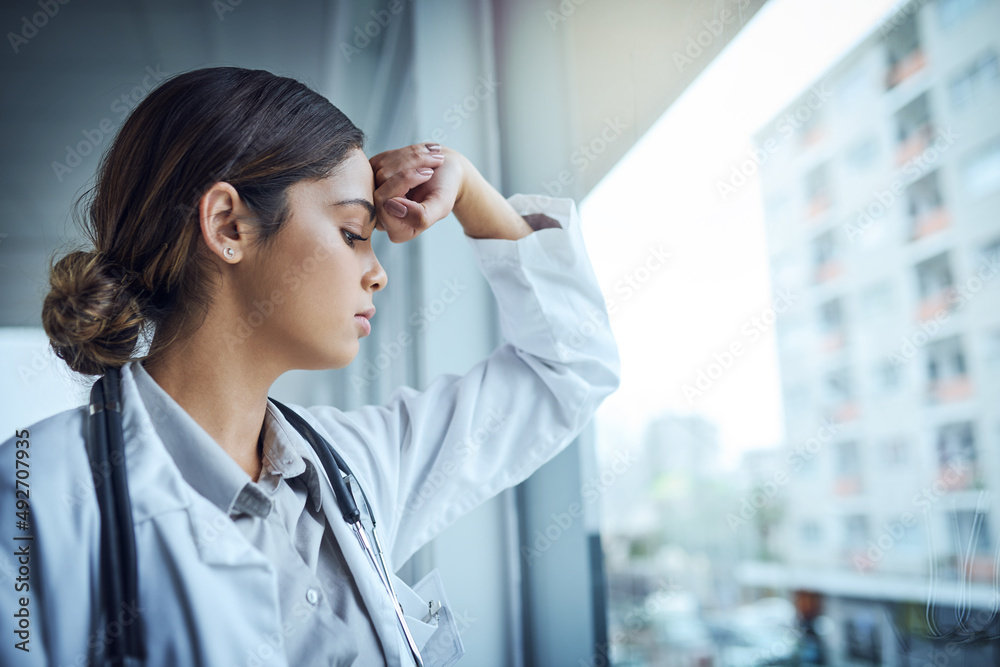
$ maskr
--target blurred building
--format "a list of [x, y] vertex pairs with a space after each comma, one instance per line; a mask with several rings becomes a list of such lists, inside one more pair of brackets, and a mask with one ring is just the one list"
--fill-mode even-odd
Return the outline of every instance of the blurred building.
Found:
[[[741, 583], [752, 592], [819, 593], [823, 614], [833, 621], [828, 638], [835, 664], [906, 664], [902, 656], [924, 659], [959, 647], [967, 665], [999, 665], [998, 636], [997, 538], [1000, 527], [1000, 131], [1000, 3], [995, 0], [942, 0], [900, 3], [830, 71], [758, 133], [744, 173], [761, 173], [774, 284], [798, 298], [777, 322], [788, 444], [772, 475], [788, 496], [776, 538], [784, 563], [748, 562], [740, 568]], [[975, 640], [957, 647], [962, 636]]]

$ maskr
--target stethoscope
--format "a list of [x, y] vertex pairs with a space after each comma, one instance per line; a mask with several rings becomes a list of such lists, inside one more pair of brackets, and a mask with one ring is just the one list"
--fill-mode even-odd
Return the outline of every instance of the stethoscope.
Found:
[[[120, 368], [112, 368], [93, 385], [90, 399], [87, 447], [101, 516], [100, 560], [101, 602], [106, 619], [111, 619], [127, 603], [134, 603], [137, 609], [138, 594], [136, 549], [126, 475], [122, 418]], [[304, 418], [283, 404], [269, 397], [271, 401], [313, 448], [320, 460], [332, 485], [341, 514], [351, 528], [390, 596], [401, 629], [418, 666], [423, 667], [422, 658], [404, 619], [402, 608], [393, 588], [375, 528], [375, 519], [367, 498], [346, 462]], [[144, 664], [146, 652], [141, 622], [123, 624], [122, 632], [113, 637], [107, 647], [106, 659], [115, 666]], [[368, 539], [353, 492], [357, 488], [370, 521], [374, 550]]]

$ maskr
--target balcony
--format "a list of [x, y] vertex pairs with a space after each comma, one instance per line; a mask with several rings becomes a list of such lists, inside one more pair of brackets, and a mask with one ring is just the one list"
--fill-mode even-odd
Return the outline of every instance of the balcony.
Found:
[[932, 382], [928, 385], [928, 398], [932, 403], [941, 404], [945, 404], [959, 402], [967, 399], [973, 395], [974, 391], [972, 383], [967, 375], [962, 375], [939, 380]]
[[836, 423], [843, 423], [853, 421], [858, 419], [860, 415], [860, 410], [858, 404], [852, 400], [848, 400], [836, 405], [830, 411], [831, 419]]
[[807, 207], [806, 214], [807, 218], [811, 220], [817, 218], [830, 208], [831, 204], [831, 201], [829, 196], [825, 194], [818, 194], [810, 199]]
[[829, 354], [837, 351], [841, 349], [845, 346], [845, 336], [842, 330], [827, 332], [821, 337], [820, 347], [823, 352]]
[[889, 69], [886, 76], [886, 89], [888, 90], [893, 88], [924, 68], [926, 64], [926, 59], [923, 50], [918, 47], [914, 49], [893, 65]]
[[834, 495], [842, 497], [858, 495], [862, 492], [863, 488], [861, 477], [857, 475], [842, 475], [837, 478], [834, 483], [834, 487], [833, 491]]
[[933, 136], [934, 129], [930, 123], [926, 122], [912, 131], [902, 140], [897, 145], [895, 161], [897, 166], [901, 166], [910, 160], [920, 155], [927, 149]]
[[822, 283], [830, 281], [840, 276], [843, 272], [843, 266], [841, 262], [834, 259], [830, 259], [817, 266], [815, 270], [815, 283]]
[[924, 298], [918, 306], [916, 317], [919, 322], [923, 322], [945, 316], [950, 313], [953, 305], [952, 301], [956, 292], [955, 287], [949, 286], [938, 291]]
[[912, 227], [911, 240], [917, 240], [928, 236], [943, 230], [950, 226], [951, 222], [950, 215], [947, 209], [943, 205], [929, 211], [925, 212], [912, 220]]

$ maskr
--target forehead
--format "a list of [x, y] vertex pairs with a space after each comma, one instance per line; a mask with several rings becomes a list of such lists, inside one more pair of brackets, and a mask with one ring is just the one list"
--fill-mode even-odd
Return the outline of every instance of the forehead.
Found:
[[290, 189], [291, 199], [297, 204], [310, 206], [329, 207], [346, 211], [353, 209], [366, 211], [372, 218], [374, 213], [373, 199], [374, 187], [374, 175], [368, 159], [361, 150], [355, 149], [348, 156], [330, 175], [322, 179], [297, 182]]

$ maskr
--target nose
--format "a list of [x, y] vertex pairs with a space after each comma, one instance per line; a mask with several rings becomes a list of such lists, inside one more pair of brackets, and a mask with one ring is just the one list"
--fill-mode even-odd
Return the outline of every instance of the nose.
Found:
[[374, 253], [372, 251], [371, 256], [373, 264], [365, 275], [365, 281], [366, 285], [371, 287], [373, 291], [378, 291], [385, 288], [387, 281], [387, 275]]

